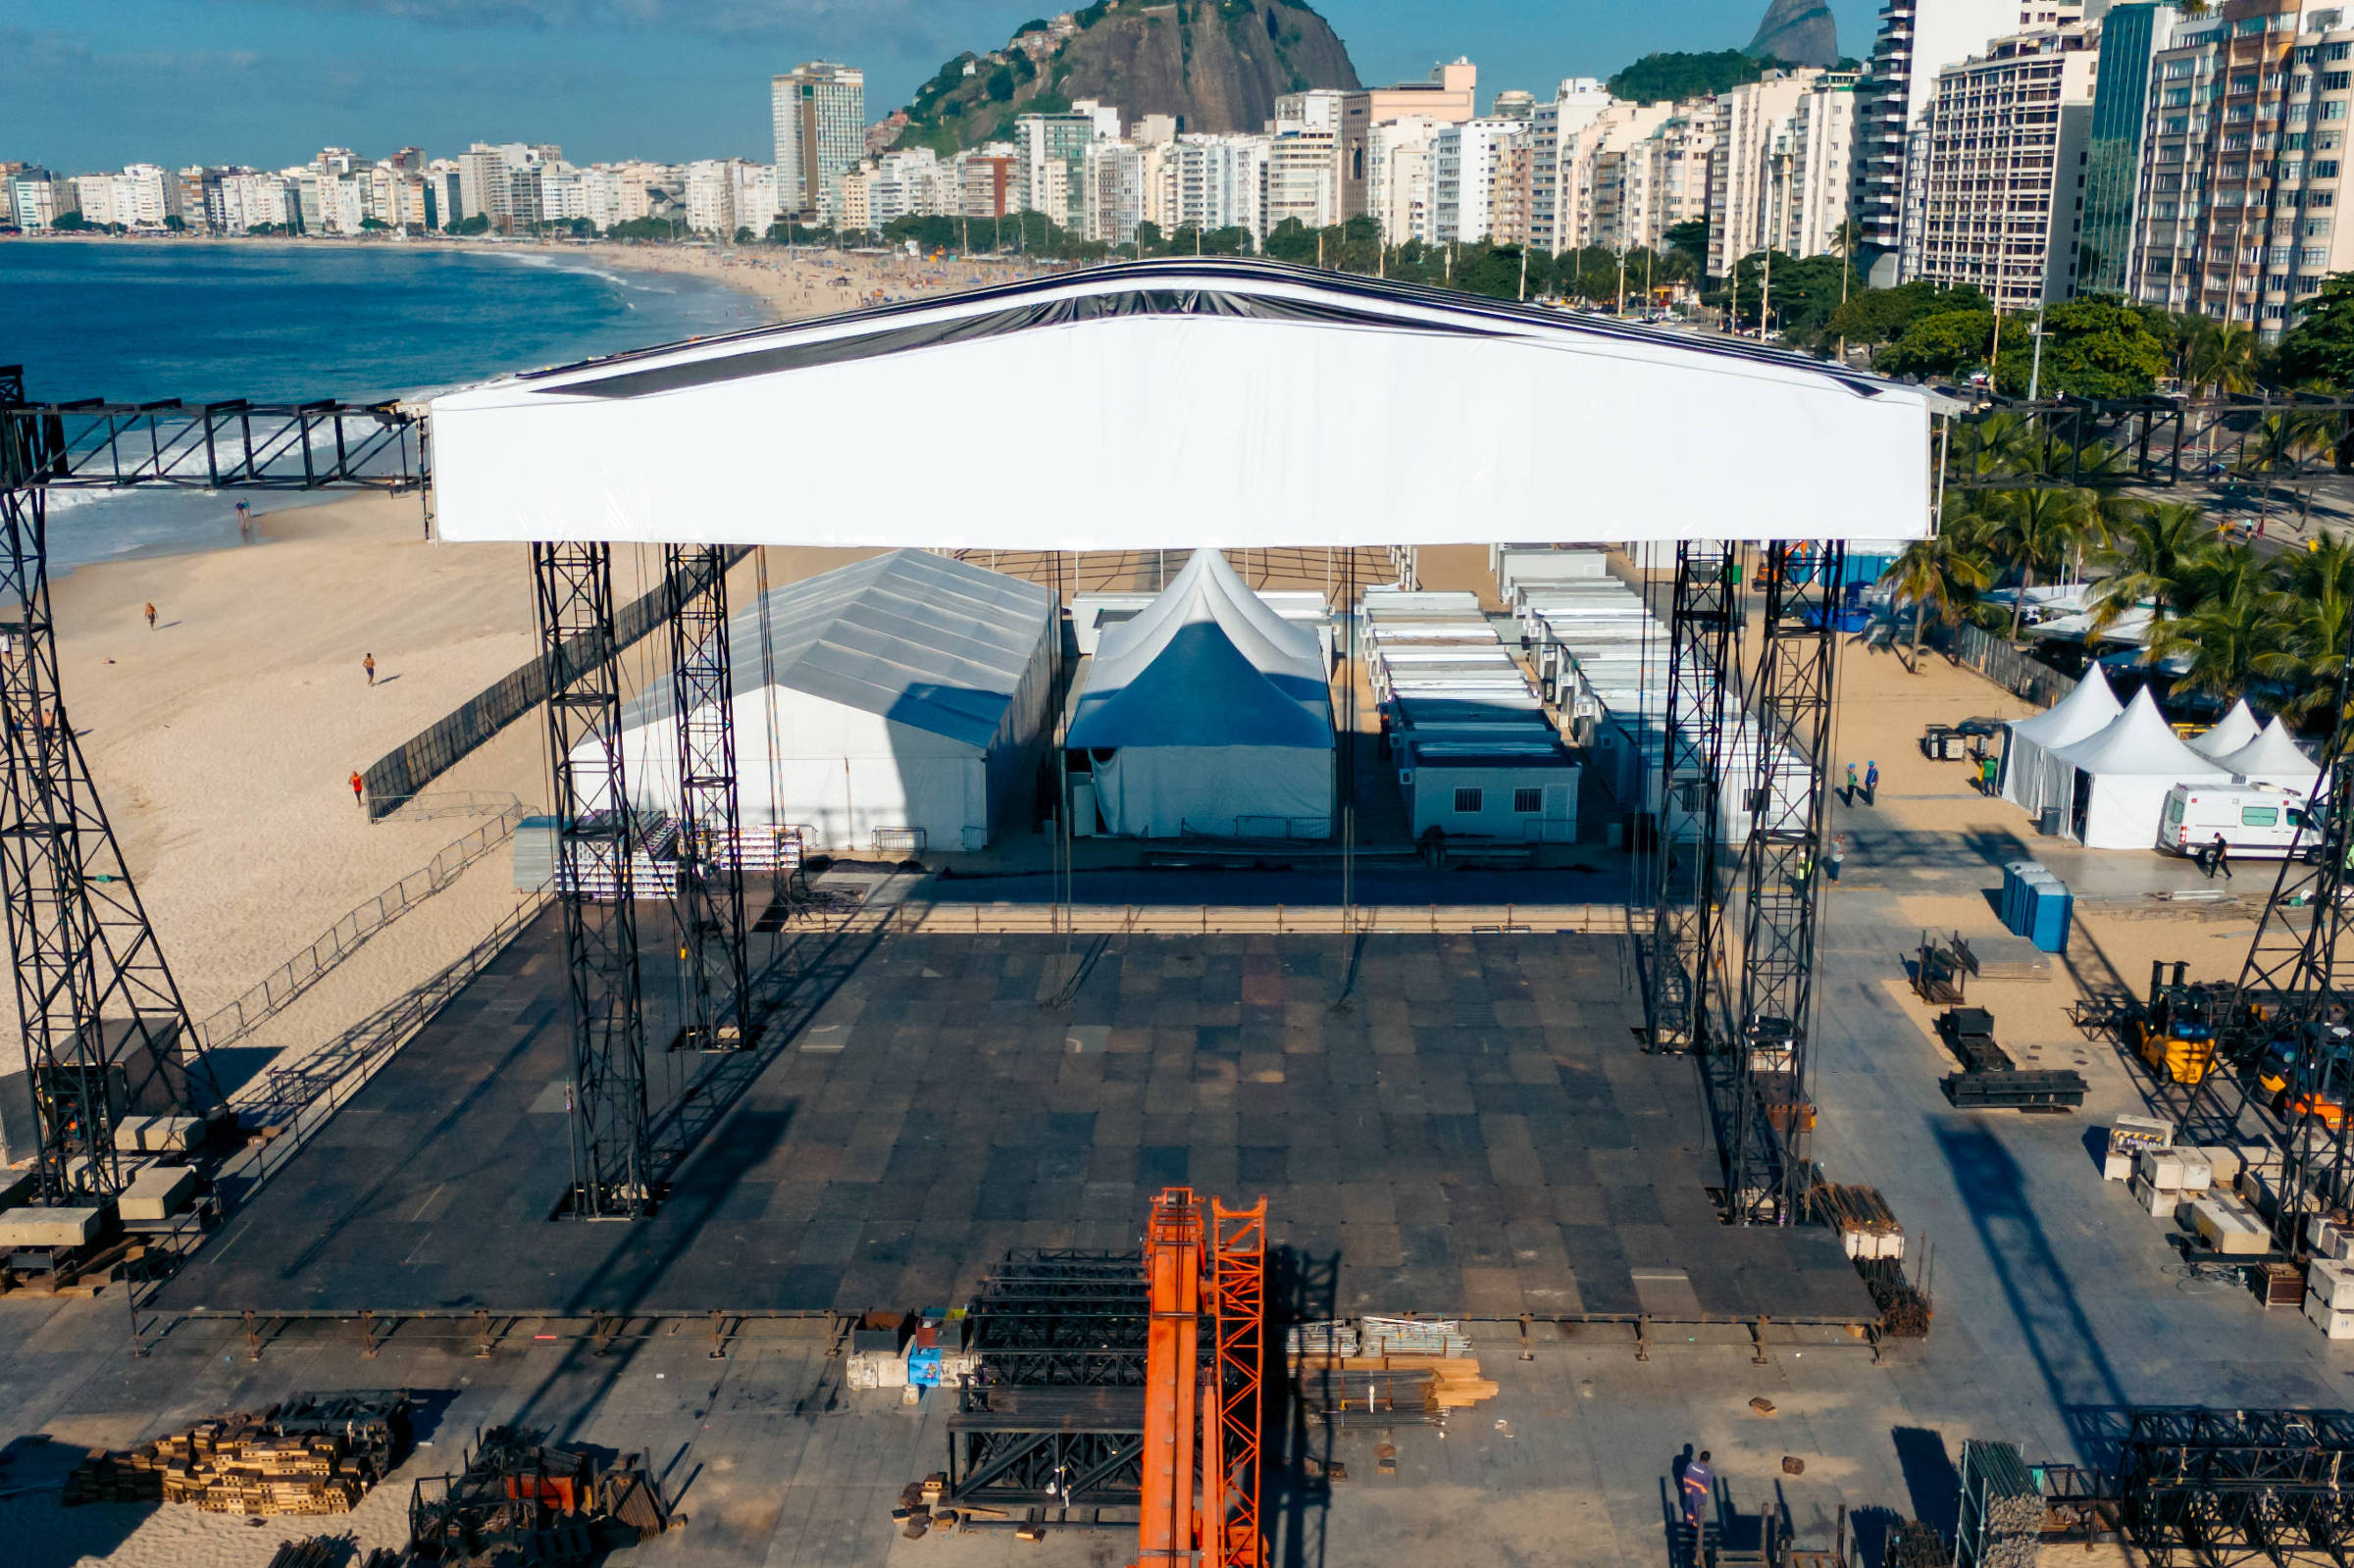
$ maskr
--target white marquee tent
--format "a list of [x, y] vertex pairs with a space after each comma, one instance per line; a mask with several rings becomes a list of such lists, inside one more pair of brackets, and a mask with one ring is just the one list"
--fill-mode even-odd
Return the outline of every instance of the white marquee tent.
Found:
[[2257, 736], [2241, 747], [2215, 759], [2229, 774], [2309, 795], [2319, 782], [2319, 766], [2300, 748], [2277, 716]]
[[2189, 748], [2204, 757], [2218, 761], [2259, 737], [2261, 727], [2243, 698], [2236, 701], [2223, 719], [2205, 733], [2186, 741]]
[[[931, 851], [985, 848], [1009, 799], [1026, 798], [1024, 763], [1051, 703], [1050, 591], [1044, 586], [928, 552], [901, 549], [774, 589], [768, 597], [774, 654], [764, 661], [757, 603], [732, 615], [727, 632], [733, 671], [741, 822], [748, 832], [773, 825], [814, 827], [819, 848], [871, 850], [875, 830], [919, 829]], [[679, 804], [679, 755], [672, 685], [656, 679], [623, 708], [623, 774], [639, 806], [675, 813]], [[575, 766], [600, 766], [592, 740], [574, 752]]]
[[[495, 380], [434, 398], [431, 419], [438, 532], [447, 539], [903, 545], [1061, 549], [1489, 542], [1504, 519], [1545, 518], [1564, 543], [1733, 535], [1744, 539], [1921, 538], [1930, 531], [1930, 392], [1778, 350], [1388, 281], [1252, 260], [1207, 258], [1121, 264], [706, 339]], [[877, 481], [906, 474], [909, 440], [910, 387], [988, 386], [994, 406], [1030, 411], [1052, 427], [1054, 495], [1021, 484], [967, 485], [954, 506], [878, 506]], [[1695, 420], [1711, 433], [1704, 451], [1691, 444]]]
[[2146, 685], [2118, 717], [2096, 734], [2054, 751], [2053, 758], [2071, 771], [2071, 822], [2076, 837], [2087, 848], [2148, 849], [2155, 845], [2167, 794], [2176, 783], [2230, 777], [2227, 769], [2192, 751], [2170, 728]]
[[1216, 549], [1202, 549], [1150, 607], [1131, 621], [1104, 630], [1065, 737], [1069, 753], [1086, 753], [1098, 811], [1108, 833], [1141, 836], [1329, 837], [1334, 788], [1334, 729], [1325, 668], [1316, 632], [1284, 621], [1244, 584]]
[[2071, 806], [2073, 776], [2069, 768], [2052, 760], [2052, 752], [2098, 733], [2124, 711], [2097, 663], [2066, 697], [2043, 713], [2009, 723], [2001, 773], [2001, 796], [2036, 816], [2047, 806]]

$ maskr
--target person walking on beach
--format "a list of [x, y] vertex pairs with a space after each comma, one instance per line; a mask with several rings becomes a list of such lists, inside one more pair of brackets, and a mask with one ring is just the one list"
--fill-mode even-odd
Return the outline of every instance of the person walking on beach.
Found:
[[355, 800], [355, 805], [365, 810], [363, 776], [356, 770], [350, 776], [348, 782]]
[[376, 683], [376, 671], [377, 667], [372, 652], [368, 652], [364, 656], [363, 667], [366, 676], [367, 683], [371, 688]]
[[157, 608], [151, 601], [144, 604], [144, 617], [151, 631], [155, 629], [157, 621]]
[[1864, 782], [1865, 799], [1867, 806], [1876, 807], [1876, 790], [1880, 776], [1875, 761], [1868, 761]]
[[1855, 803], [1859, 790], [1858, 769], [1852, 761], [1846, 767], [1845, 803], [1852, 808]]

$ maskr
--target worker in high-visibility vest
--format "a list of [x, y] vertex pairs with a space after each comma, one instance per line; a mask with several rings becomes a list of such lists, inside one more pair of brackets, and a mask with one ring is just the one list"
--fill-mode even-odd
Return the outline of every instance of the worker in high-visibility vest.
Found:
[[1696, 1458], [1685, 1463], [1679, 1484], [1684, 1520], [1694, 1535], [1696, 1561], [1698, 1556], [1700, 1536], [1714, 1505], [1714, 1479], [1709, 1450], [1702, 1450]]

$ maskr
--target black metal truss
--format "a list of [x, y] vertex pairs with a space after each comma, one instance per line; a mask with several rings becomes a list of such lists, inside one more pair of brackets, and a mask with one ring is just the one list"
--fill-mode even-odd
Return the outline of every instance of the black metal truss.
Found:
[[1030, 1251], [1011, 1253], [986, 1277], [967, 1310], [969, 1344], [981, 1356], [983, 1380], [988, 1383], [1046, 1387], [1095, 1386], [1143, 1387], [1151, 1308], [1141, 1255]]
[[2260, 1560], [2279, 1565], [2298, 1560], [2342, 1565], [2354, 1542], [2354, 1419], [2343, 1411], [2158, 1409], [2133, 1411], [2120, 1450], [2118, 1492], [2125, 1534], [2156, 1568], [2170, 1568], [2179, 1554], [2206, 1568], [2233, 1568]]
[[2354, 398], [2293, 392], [2232, 395], [2194, 403], [2171, 396], [2095, 400], [2069, 398], [2034, 402], [1997, 398], [1955, 421], [1946, 482], [1950, 488], [2012, 488], [2040, 486], [2171, 486], [2225, 478], [2293, 485], [2333, 474], [2342, 458], [2354, 453]]
[[683, 1018], [675, 1049], [748, 1049], [754, 1041], [750, 1015], [737, 759], [725, 575], [731, 551], [720, 545], [667, 545], [667, 584], [671, 594], [672, 694], [678, 725], [680, 814], [675, 906], [682, 957]]
[[624, 770], [610, 548], [604, 543], [534, 543], [535, 597], [548, 697], [546, 708], [552, 768], [556, 897], [563, 927], [573, 1039], [573, 1077], [569, 1107], [575, 1171], [565, 1213], [584, 1219], [640, 1217], [655, 1203], [632, 863], [638, 836]]
[[[1658, 878], [1646, 982], [1646, 1030], [1652, 1050], [1708, 1051], [1712, 1002], [1722, 1002], [1724, 957], [1723, 885], [1718, 844], [1727, 693], [1738, 672], [1741, 596], [1739, 547], [1730, 541], [1679, 541], [1671, 616], [1662, 787], [1657, 823]], [[1692, 830], [1688, 844], [1681, 834], [1684, 823]]]
[[0, 366], [0, 377], [14, 377], [12, 394], [0, 400], [0, 440], [13, 439], [41, 454], [42, 464], [32, 481], [53, 488], [101, 488], [142, 485], [281, 490], [362, 487], [403, 492], [425, 481], [425, 428], [417, 413], [390, 402], [361, 404], [333, 401], [258, 404], [240, 400], [190, 406], [174, 399], [144, 404], [114, 404], [95, 399], [40, 404], [25, 403], [20, 371]]
[[[1049, 1428], [965, 1430], [957, 1424], [973, 1419], [964, 1411], [950, 1417], [948, 1485], [940, 1506], [1050, 1506], [1088, 1508], [1135, 1506], [1141, 1501], [1144, 1444], [1139, 1398], [1137, 1431], [1070, 1431]], [[986, 1401], [985, 1392], [967, 1397]]]
[[1802, 544], [1778, 540], [1766, 548], [1762, 572], [1765, 600], [1762, 642], [1754, 686], [1755, 769], [1744, 782], [1750, 828], [1744, 849], [1745, 906], [1736, 1041], [1732, 1041], [1733, 1087], [1722, 1127], [1727, 1216], [1738, 1223], [1793, 1223], [1805, 1215], [1813, 1166], [1806, 1157], [1809, 1049], [1814, 1015], [1814, 978], [1837, 637], [1834, 616], [1845, 552], [1841, 541]]
[[26, 402], [21, 367], [0, 367], [0, 731], [7, 758], [0, 788], [0, 881], [37, 1139], [34, 1166], [40, 1201], [55, 1204], [111, 1198], [124, 1184], [114, 1129], [128, 1115], [217, 1113], [224, 1098], [117, 843], [69, 716], [59, 677], [47, 570], [48, 490], [152, 485], [220, 488], [409, 488], [422, 481], [423, 438], [413, 416], [388, 404], [212, 405]]

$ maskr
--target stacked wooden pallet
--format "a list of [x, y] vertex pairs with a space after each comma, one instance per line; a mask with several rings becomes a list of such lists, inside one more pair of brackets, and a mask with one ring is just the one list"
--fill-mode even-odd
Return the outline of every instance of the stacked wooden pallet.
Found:
[[1304, 1405], [1314, 1413], [1335, 1413], [1355, 1410], [1443, 1417], [1444, 1411], [1469, 1407], [1497, 1395], [1499, 1385], [1483, 1376], [1477, 1359], [1468, 1355], [1399, 1354], [1395, 1355], [1305, 1356], [1294, 1360]]
[[163, 1478], [161, 1468], [135, 1454], [100, 1454], [94, 1455], [68, 1475], [62, 1500], [64, 1506], [109, 1503], [133, 1503], [162, 1501]]
[[321, 1401], [298, 1398], [282, 1405], [203, 1422], [121, 1453], [97, 1453], [70, 1475], [64, 1499], [67, 1504], [128, 1500], [189, 1503], [205, 1511], [262, 1516], [346, 1513], [397, 1461], [409, 1433], [406, 1399], [399, 1395], [351, 1395]]

